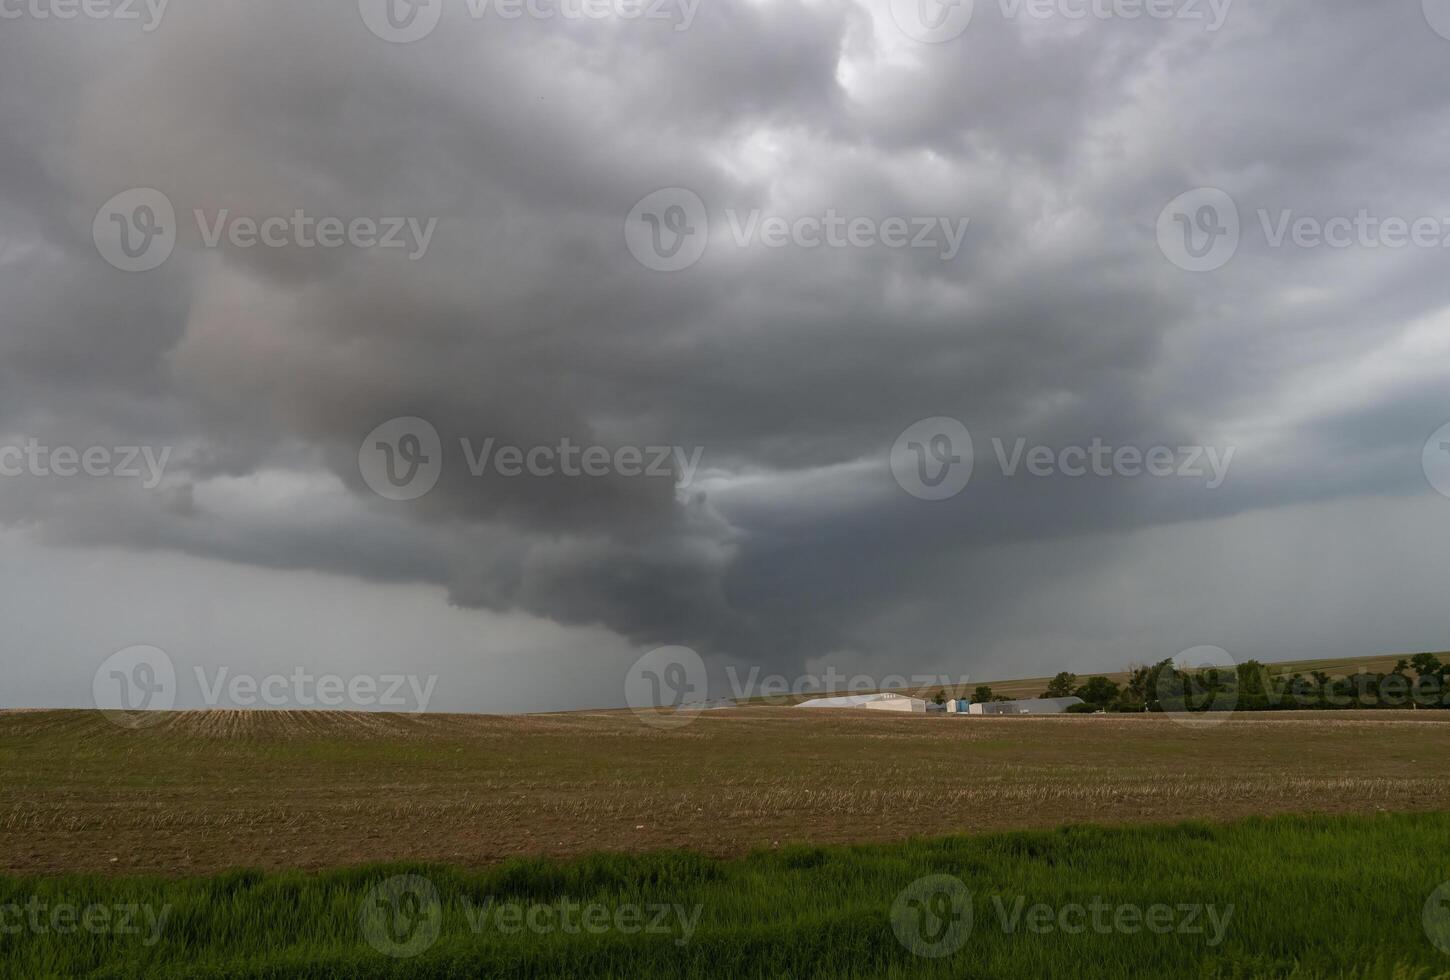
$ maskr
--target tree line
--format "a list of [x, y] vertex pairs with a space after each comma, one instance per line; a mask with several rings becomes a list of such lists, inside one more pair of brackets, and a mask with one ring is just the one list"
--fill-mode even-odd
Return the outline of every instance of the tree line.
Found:
[[[1152, 665], [1130, 667], [1127, 681], [1121, 684], [1103, 675], [1081, 679], [1073, 672], [1062, 671], [1049, 681], [1041, 698], [1079, 697], [1084, 703], [1068, 709], [1077, 713], [1165, 711], [1257, 711], [1309, 709], [1450, 708], [1450, 665], [1431, 652], [1400, 659], [1390, 673], [1360, 671], [1344, 677], [1332, 677], [1320, 669], [1305, 673], [1274, 672], [1255, 659], [1230, 667], [1207, 667], [1186, 671], [1166, 659]], [[983, 684], [972, 693], [974, 702], [1010, 700]]]

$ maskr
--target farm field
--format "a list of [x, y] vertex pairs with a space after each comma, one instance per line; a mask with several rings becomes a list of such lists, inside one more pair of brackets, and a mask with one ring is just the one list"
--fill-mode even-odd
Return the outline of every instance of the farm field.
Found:
[[901, 841], [909, 837], [1105, 822], [1127, 824], [1304, 812], [1347, 814], [1450, 809], [1450, 711], [1313, 712], [1230, 716], [1209, 727], [1186, 726], [1162, 715], [965, 718], [755, 707], [702, 713], [685, 727], [659, 729], [624, 711], [513, 717], [274, 712], [174, 713], [138, 731], [119, 728], [94, 711], [0, 712], [0, 873], [194, 876], [233, 868], [318, 870], [376, 862], [425, 861], [478, 869], [517, 856], [566, 857], [601, 851], [640, 852], [684, 848], [724, 858], [787, 845]]

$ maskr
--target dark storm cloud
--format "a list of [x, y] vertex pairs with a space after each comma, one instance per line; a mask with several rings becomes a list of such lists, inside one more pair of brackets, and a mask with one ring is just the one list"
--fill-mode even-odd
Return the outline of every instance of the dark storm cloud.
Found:
[[[1253, 212], [1446, 214], [1443, 80], [1450, 44], [1428, 29], [1418, 4], [1237, 3], [1220, 33], [1190, 23], [1009, 21], [984, 2], [965, 36], [944, 45], [916, 45], [895, 29], [885, 5], [703, 0], [688, 31], [649, 21], [470, 21], [460, 3], [425, 40], [392, 46], [369, 33], [351, 2], [175, 5], [151, 34], [116, 23], [6, 21], [0, 40], [0, 434], [61, 444], [175, 446], [163, 493], [105, 482], [7, 484], [0, 517], [62, 545], [98, 544], [445, 587], [455, 603], [609, 628], [638, 643], [675, 642], [785, 665], [839, 650], [921, 650], [965, 635], [1014, 652], [1002, 617], [1033, 589], [1060, 593], [1100, 561], [1125, 561], [1145, 532], [1359, 495], [1424, 494], [1419, 447], [1450, 414], [1435, 316], [1450, 303], [1443, 252], [1268, 249]], [[1034, 443], [1237, 447], [1231, 478], [1214, 491], [1186, 481], [1003, 478], [992, 459], [991, 437]], [[471, 478], [456, 448], [461, 437], [504, 444], [703, 447], [702, 474], [677, 493], [670, 478]], [[960, 253], [950, 262], [927, 250], [733, 247], [727, 208], [740, 214], [970, 217]], [[428, 250], [416, 261], [377, 249], [205, 248], [191, 212], [437, 220]], [[1200, 184], [1228, 189], [1243, 211], [1245, 244], [1226, 268], [1198, 276], [1171, 266], [1155, 245], [1155, 222], [1167, 201]], [[959, 498], [931, 505], [908, 496], [892, 480], [886, 453], [908, 424], [933, 415], [962, 418], [976, 437], [978, 472]], [[181, 241], [161, 269], [126, 274], [103, 263], [90, 236], [97, 207], [127, 187], [157, 187], [176, 205]], [[417, 501], [380, 500], [358, 474], [358, 447], [374, 426], [401, 415], [429, 419], [450, 455], [437, 488]], [[624, 247], [623, 219], [646, 193], [677, 185], [701, 195], [713, 233], [701, 262], [674, 274], [644, 269]], [[1061, 549], [1037, 565], [1002, 558], [1011, 546]]]

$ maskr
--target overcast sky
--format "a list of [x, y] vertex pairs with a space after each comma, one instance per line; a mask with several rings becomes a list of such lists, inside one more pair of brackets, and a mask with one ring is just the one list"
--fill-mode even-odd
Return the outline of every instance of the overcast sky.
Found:
[[1450, 100], [1450, 0], [1052, 0], [697, 0], [391, 0], [179, 0], [71, 10], [64, 0], [0, 1], [0, 448], [0, 706], [91, 705], [96, 667], [123, 647], [157, 646], [176, 664], [179, 705], [207, 704], [194, 671], [437, 676], [429, 709], [507, 711], [623, 704], [630, 664], [663, 644], [698, 650], [719, 686], [725, 666], [785, 675], [945, 673], [983, 679], [1117, 669], [1213, 644], [1244, 660], [1450, 648]]

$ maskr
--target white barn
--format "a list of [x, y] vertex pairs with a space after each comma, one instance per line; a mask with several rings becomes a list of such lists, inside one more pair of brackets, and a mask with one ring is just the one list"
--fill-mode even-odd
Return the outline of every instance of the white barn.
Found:
[[1071, 706], [1084, 703], [1082, 699], [1074, 696], [1061, 698], [1042, 698], [1000, 702], [985, 702], [970, 704], [969, 713], [975, 715], [991, 715], [1054, 714], [1065, 713]]
[[924, 700], [896, 693], [876, 693], [816, 698], [802, 702], [796, 707], [805, 708], [859, 708], [905, 712], [924, 713], [928, 710]]

